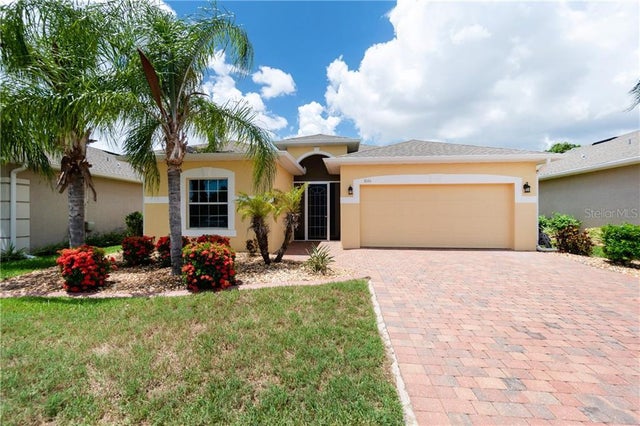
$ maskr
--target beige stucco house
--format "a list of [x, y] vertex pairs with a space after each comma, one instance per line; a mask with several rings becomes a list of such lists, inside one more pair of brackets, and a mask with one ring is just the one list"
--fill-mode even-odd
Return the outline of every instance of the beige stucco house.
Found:
[[[47, 245], [59, 243], [68, 239], [68, 200], [67, 193], [59, 194], [55, 188], [55, 182], [34, 173], [17, 164], [3, 164], [0, 170], [0, 204], [1, 208], [0, 231], [0, 243], [4, 249], [10, 241], [18, 249], [32, 250]], [[85, 207], [85, 219], [93, 233], [102, 233], [125, 229], [124, 219], [126, 215], [134, 211], [142, 211], [142, 181], [127, 162], [121, 160], [114, 154], [95, 148], [87, 147], [87, 158], [92, 167], [90, 169], [97, 194], [97, 201], [94, 201], [88, 190]], [[58, 159], [52, 159], [51, 163], [54, 169], [59, 169]]]
[[548, 216], [556, 212], [571, 215], [582, 221], [584, 227], [593, 227], [626, 222], [640, 225], [640, 131], [635, 131], [630, 133], [573, 149], [563, 154], [558, 160], [544, 166], [539, 170], [540, 190], [540, 213]]
[[[553, 155], [547, 153], [413, 140], [384, 147], [361, 146], [358, 140], [335, 136], [315, 135], [283, 140], [275, 143], [278, 150], [275, 188], [285, 190], [303, 182], [309, 183], [303, 202], [302, 222], [295, 235], [296, 240], [340, 240], [344, 248], [387, 247], [490, 248], [535, 251], [537, 240], [538, 189], [536, 168]], [[243, 251], [247, 239], [253, 238], [248, 221], [242, 221], [233, 202], [239, 191], [252, 193], [252, 163], [232, 147], [224, 152], [212, 153], [189, 152], [185, 157], [181, 182], [182, 208], [182, 230], [184, 235], [218, 234], [230, 237], [232, 246]], [[159, 154], [158, 163], [162, 179], [158, 191], [144, 190], [145, 235], [160, 236], [168, 234], [168, 197], [164, 158]], [[274, 250], [282, 241], [282, 224], [271, 222], [271, 245]]]

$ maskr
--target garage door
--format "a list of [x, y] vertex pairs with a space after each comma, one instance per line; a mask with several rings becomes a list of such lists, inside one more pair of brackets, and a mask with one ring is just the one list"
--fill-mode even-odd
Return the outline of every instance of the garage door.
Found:
[[514, 191], [512, 185], [492, 184], [476, 185], [362, 185], [360, 196], [361, 247], [407, 247], [462, 248], [513, 248], [513, 231]]

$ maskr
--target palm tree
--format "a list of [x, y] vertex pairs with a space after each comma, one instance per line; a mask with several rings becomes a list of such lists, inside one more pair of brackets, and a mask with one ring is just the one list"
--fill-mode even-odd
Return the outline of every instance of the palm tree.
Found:
[[251, 196], [241, 192], [236, 200], [237, 206], [237, 210], [241, 213], [242, 219], [251, 218], [251, 228], [255, 233], [261, 255], [266, 265], [271, 263], [268, 247], [268, 240], [269, 228], [266, 222], [270, 214], [274, 213], [274, 197], [269, 193], [265, 193], [258, 195]]
[[630, 111], [640, 104], [640, 80], [638, 80], [638, 81], [633, 88], [629, 92], [633, 97], [632, 105], [629, 108]]
[[238, 70], [247, 71], [251, 68], [253, 52], [246, 33], [233, 22], [232, 18], [214, 9], [192, 21], [182, 20], [167, 12], [154, 7], [147, 7], [146, 22], [141, 23], [137, 61], [130, 62], [138, 68], [128, 76], [131, 90], [137, 97], [135, 104], [128, 105], [123, 117], [131, 127], [124, 144], [124, 150], [134, 168], [144, 175], [146, 186], [157, 188], [160, 179], [153, 146], [161, 146], [167, 163], [172, 273], [179, 274], [182, 267], [181, 248], [180, 175], [188, 141], [188, 133], [208, 141], [208, 151], [216, 151], [233, 137], [245, 145], [247, 156], [253, 159], [254, 184], [256, 188], [269, 188], [275, 172], [275, 149], [271, 143], [268, 133], [253, 123], [254, 113], [246, 104], [218, 105], [202, 92], [201, 86], [209, 63], [219, 52], [225, 52], [227, 58]]
[[110, 5], [73, 3], [67, 0], [18, 0], [0, 8], [0, 36], [2, 41], [1, 68], [4, 80], [0, 92], [0, 125], [2, 141], [0, 155], [3, 163], [12, 162], [25, 164], [32, 170], [50, 177], [53, 173], [49, 160], [50, 154], [61, 157], [57, 188], [61, 193], [68, 189], [69, 233], [70, 247], [82, 245], [85, 237], [84, 220], [85, 186], [89, 187], [96, 199], [86, 154], [87, 145], [92, 142], [91, 135], [95, 128], [111, 129], [117, 117], [119, 108], [112, 64], [115, 51], [108, 41], [122, 36], [125, 23]]
[[275, 208], [274, 217], [278, 217], [284, 213], [285, 215], [284, 219], [285, 231], [284, 239], [281, 246], [277, 252], [274, 262], [281, 262], [295, 231], [298, 227], [300, 215], [300, 210], [302, 198], [308, 185], [306, 182], [305, 184], [293, 188], [289, 191], [285, 192], [278, 190], [274, 190], [275, 198]]

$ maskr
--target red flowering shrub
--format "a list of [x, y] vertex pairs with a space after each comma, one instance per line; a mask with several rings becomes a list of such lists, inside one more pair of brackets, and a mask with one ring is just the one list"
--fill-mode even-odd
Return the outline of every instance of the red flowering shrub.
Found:
[[133, 266], [136, 265], [148, 264], [151, 260], [151, 256], [154, 250], [154, 238], [146, 236], [133, 236], [124, 238], [122, 242], [123, 258], [126, 264]]
[[195, 241], [198, 243], [208, 242], [216, 244], [224, 245], [225, 246], [230, 247], [230, 241], [228, 237], [224, 237], [219, 235], [205, 235], [207, 234], [197, 237]]
[[[156, 251], [157, 251], [160, 264], [163, 267], [167, 267], [171, 265], [170, 244], [170, 236], [165, 236], [159, 238], [156, 244]], [[182, 247], [184, 247], [191, 242], [190, 238], [183, 236], [182, 239]]]
[[230, 247], [223, 245], [209, 242], [197, 243], [188, 244], [183, 250], [183, 260], [184, 264], [182, 268], [184, 282], [186, 283], [189, 290], [196, 292], [200, 290], [210, 289], [227, 288], [235, 283], [235, 253]]
[[85, 245], [78, 248], [72, 249], [65, 249], [58, 251], [60, 255], [55, 262], [60, 266], [60, 270], [64, 281], [63, 287], [66, 291], [73, 292], [77, 292], [89, 290], [96, 287], [103, 286], [110, 270], [115, 268], [115, 258], [106, 259], [104, 250], [98, 248]]

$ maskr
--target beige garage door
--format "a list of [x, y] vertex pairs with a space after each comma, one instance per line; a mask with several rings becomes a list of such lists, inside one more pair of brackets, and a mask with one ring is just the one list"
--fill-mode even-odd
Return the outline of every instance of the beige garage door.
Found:
[[399, 185], [361, 186], [360, 204], [361, 247], [367, 247], [499, 248], [513, 248], [513, 232], [514, 192], [513, 185], [483, 184], [481, 185]]

